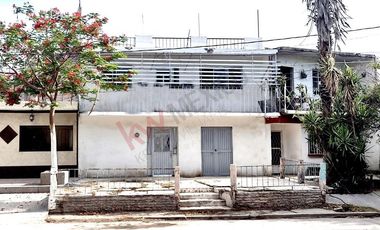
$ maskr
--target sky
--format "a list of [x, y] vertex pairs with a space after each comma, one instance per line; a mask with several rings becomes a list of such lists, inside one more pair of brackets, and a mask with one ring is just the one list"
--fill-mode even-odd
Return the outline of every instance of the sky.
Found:
[[[190, 36], [198, 36], [198, 13], [200, 20], [200, 35], [210, 37], [257, 37], [257, 10], [260, 10], [260, 38], [269, 39], [303, 35], [307, 35], [309, 29], [306, 6], [301, 0], [165, 0], [82, 0], [82, 13], [96, 12], [110, 19], [104, 30], [111, 35], [117, 35], [124, 34], [128, 36], [142, 35], [187, 37], [190, 31]], [[352, 18], [348, 21], [352, 29], [375, 26], [380, 26], [380, 0], [343, 0], [347, 7]], [[380, 55], [380, 29], [349, 33], [345, 44], [341, 44], [341, 51], [370, 53]], [[56, 7], [65, 12], [75, 12], [78, 8], [78, 0], [28, 0], [38, 10]], [[308, 38], [306, 39], [297, 39], [286, 41], [265, 43], [263, 47], [291, 46], [310, 48], [316, 48], [316, 38]], [[0, 20], [10, 22], [16, 19], [12, 12], [12, 4], [22, 5], [25, 0], [0, 0]], [[313, 33], [317, 32], [313, 27]]]

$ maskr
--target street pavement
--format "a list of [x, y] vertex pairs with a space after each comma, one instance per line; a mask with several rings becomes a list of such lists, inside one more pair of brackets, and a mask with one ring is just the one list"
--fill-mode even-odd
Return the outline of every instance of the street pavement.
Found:
[[256, 229], [267, 229], [318, 230], [380, 230], [380, 218], [330, 218], [308, 219], [280, 219], [258, 220], [216, 220], [194, 221], [157, 221], [153, 220], [145, 221], [99, 222], [101, 223], [92, 222], [88, 223], [84, 222], [62, 223], [48, 223], [44, 221], [47, 216], [47, 212], [27, 212], [23, 213], [8, 213], [0, 214], [0, 230], [29, 229], [36, 229], [40, 230], [51, 229], [57, 230], [66, 229], [148, 229], [165, 229], [169, 230], [174, 229]]

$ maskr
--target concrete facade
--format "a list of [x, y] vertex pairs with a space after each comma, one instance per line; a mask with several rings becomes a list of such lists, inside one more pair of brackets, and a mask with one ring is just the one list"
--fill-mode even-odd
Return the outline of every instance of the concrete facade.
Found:
[[[137, 115], [96, 115], [96, 113], [90, 116], [82, 114], [79, 119], [79, 169], [98, 168], [145, 168], [149, 167], [149, 159], [147, 153], [147, 127], [177, 127], [178, 131], [178, 152], [177, 154], [178, 164], [181, 168], [181, 176], [189, 177], [202, 176], [201, 131], [201, 127], [232, 127], [233, 151], [233, 163], [239, 165], [266, 165], [271, 164], [270, 147], [270, 125], [266, 124], [264, 117], [253, 114], [231, 114], [227, 115], [219, 114], [184, 114], [180, 115], [172, 114], [153, 113], [147, 116]], [[140, 133], [137, 139], [134, 133]]]

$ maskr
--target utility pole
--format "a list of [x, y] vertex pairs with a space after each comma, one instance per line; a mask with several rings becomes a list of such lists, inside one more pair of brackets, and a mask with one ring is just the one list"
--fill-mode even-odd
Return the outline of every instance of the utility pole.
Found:
[[79, 3], [77, 13], [78, 11], [81, 15], [82, 13], [82, 11], [81, 0], [79, 0]]
[[257, 9], [257, 37], [260, 38], [260, 22], [259, 9]]
[[201, 36], [200, 27], [200, 14], [198, 11], [198, 36], [200, 37]]

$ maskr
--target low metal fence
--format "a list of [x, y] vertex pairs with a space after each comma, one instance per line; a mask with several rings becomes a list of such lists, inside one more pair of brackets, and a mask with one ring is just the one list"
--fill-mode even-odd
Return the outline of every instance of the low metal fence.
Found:
[[146, 193], [154, 191], [163, 191], [174, 192], [175, 187], [174, 174], [174, 168], [91, 168], [87, 169], [61, 169], [60, 171], [69, 171], [69, 182], [58, 188], [57, 195], [63, 195], [67, 194], [74, 195], [83, 195], [87, 194], [98, 195], [104, 194], [105, 195], [114, 195], [132, 193], [136, 194], [141, 193]]
[[290, 160], [286, 160], [280, 165], [267, 165], [245, 166], [237, 166], [237, 188], [250, 189], [248, 188], [257, 189], [262, 189], [278, 187], [286, 187], [292, 189], [309, 186], [318, 186], [319, 172], [320, 169], [319, 164], [313, 163], [307, 163], [294, 161]]

